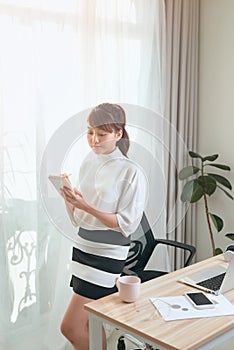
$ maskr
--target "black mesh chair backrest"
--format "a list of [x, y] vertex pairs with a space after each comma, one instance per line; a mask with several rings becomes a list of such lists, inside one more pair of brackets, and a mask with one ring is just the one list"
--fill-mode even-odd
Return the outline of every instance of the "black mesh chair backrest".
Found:
[[127, 260], [125, 264], [125, 268], [134, 272], [140, 271], [144, 269], [152, 254], [155, 246], [155, 241], [154, 236], [144, 212], [138, 229], [132, 235], [132, 239], [130, 248]]

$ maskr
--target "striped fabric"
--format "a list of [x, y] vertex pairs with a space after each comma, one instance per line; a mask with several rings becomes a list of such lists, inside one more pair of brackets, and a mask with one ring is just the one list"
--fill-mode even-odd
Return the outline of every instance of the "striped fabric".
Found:
[[130, 243], [130, 236], [126, 237], [119, 232], [111, 230], [92, 230], [92, 231], [80, 228], [78, 234], [77, 245], [73, 247], [72, 266], [72, 276], [71, 285], [75, 293], [93, 299], [97, 299], [101, 297], [112, 293], [116, 291], [115, 283], [117, 278], [122, 272], [128, 254]]

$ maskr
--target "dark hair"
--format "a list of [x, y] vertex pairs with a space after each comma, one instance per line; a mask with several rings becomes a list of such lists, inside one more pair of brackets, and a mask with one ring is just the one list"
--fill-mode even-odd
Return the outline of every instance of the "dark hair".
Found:
[[99, 128], [105, 131], [110, 132], [122, 130], [122, 136], [120, 140], [116, 144], [119, 148], [123, 154], [123, 155], [127, 157], [127, 153], [130, 145], [129, 136], [125, 128], [126, 122], [126, 117], [124, 109], [120, 105], [116, 104], [108, 103], [102, 103], [95, 107], [90, 113], [88, 117], [88, 121], [90, 126]]

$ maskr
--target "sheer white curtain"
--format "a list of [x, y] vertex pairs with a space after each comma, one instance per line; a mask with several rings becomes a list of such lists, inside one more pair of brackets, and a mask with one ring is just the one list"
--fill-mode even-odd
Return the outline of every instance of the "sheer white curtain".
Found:
[[[139, 158], [139, 145], [147, 144], [143, 151], [149, 155], [149, 159], [158, 160], [155, 169], [150, 171], [150, 182], [163, 185], [154, 186], [154, 190], [160, 199], [159, 214], [155, 220], [153, 206], [149, 203], [147, 209], [152, 222], [160, 228], [159, 236], [165, 236], [165, 202], [163, 184], [163, 124], [162, 120], [164, 97], [163, 93], [164, 31], [164, 6], [162, 0], [135, 1], [127, 0], [72, 1], [58, 0], [10, 0], [0, 2], [0, 190], [0, 223], [1, 227], [0, 244], [0, 310], [0, 349], [18, 349], [52, 350], [65, 348], [65, 341], [59, 331], [59, 324], [71, 294], [69, 286], [71, 242], [66, 236], [66, 232], [72, 239], [73, 229], [68, 223], [67, 232], [61, 231], [46, 210], [41, 195], [41, 184], [40, 176], [42, 160], [50, 142], [58, 130], [75, 116], [79, 123], [80, 111], [85, 111], [92, 106], [105, 101], [122, 103], [126, 107], [133, 146], [131, 152], [133, 157]], [[63, 162], [64, 168], [74, 160], [71, 155], [74, 149], [69, 145], [71, 152]], [[148, 171], [152, 166], [143, 159], [142, 164]], [[152, 204], [158, 199], [153, 197]]]

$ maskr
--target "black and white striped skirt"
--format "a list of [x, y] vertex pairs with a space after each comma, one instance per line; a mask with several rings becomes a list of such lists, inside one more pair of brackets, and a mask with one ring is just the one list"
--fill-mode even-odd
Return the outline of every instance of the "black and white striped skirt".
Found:
[[127, 258], [130, 244], [130, 237], [126, 237], [120, 232], [112, 230], [88, 230], [80, 228], [78, 233], [77, 244], [73, 247], [72, 264], [72, 277], [70, 285], [72, 286], [74, 292], [85, 297], [92, 299], [97, 299], [113, 293], [117, 291], [115, 284], [116, 282], [116, 278], [120, 276]]

